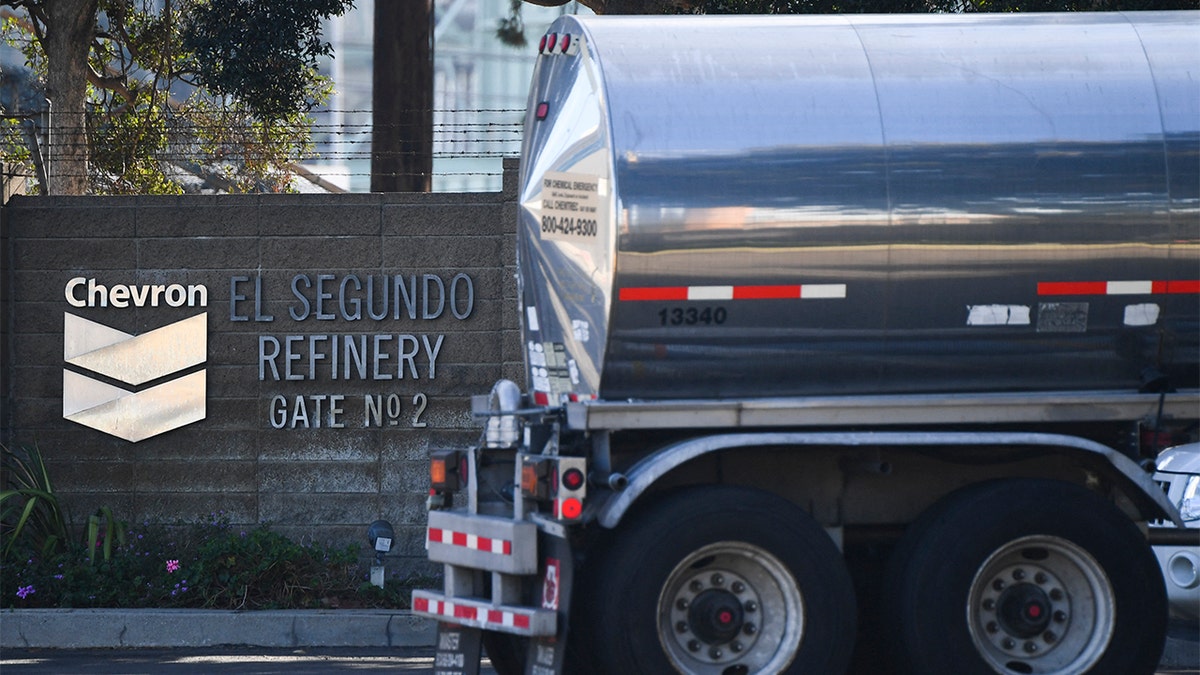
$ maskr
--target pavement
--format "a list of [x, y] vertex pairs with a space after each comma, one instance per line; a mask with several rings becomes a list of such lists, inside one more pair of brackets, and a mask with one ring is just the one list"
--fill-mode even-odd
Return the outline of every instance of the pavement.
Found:
[[[178, 609], [29, 609], [0, 611], [0, 648], [6, 656], [29, 650], [85, 650], [244, 647], [260, 649], [331, 649], [430, 648], [435, 644], [436, 626], [432, 621], [401, 610], [271, 610], [233, 611]], [[1166, 643], [1159, 673], [1200, 673], [1200, 629], [1194, 624], [1173, 624]]]
[[[72, 674], [101, 675], [244, 675], [371, 675], [375, 673], [435, 673], [435, 650], [431, 647], [370, 648], [307, 648], [206, 647], [196, 648], [47, 650], [43, 649], [7, 649], [0, 652], [0, 670], [6, 675], [57, 675]], [[481, 664], [479, 675], [497, 675], [485, 658]]]

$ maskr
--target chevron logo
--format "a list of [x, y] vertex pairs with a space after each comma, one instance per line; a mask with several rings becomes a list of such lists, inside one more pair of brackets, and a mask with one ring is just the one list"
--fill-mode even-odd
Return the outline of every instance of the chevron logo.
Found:
[[137, 442], [203, 419], [206, 415], [206, 371], [202, 369], [156, 384], [152, 383], [205, 363], [207, 348], [207, 312], [136, 336], [69, 313], [64, 314], [64, 359], [67, 364], [131, 388], [126, 388], [64, 368], [63, 375], [63, 415], [66, 419], [132, 442]]

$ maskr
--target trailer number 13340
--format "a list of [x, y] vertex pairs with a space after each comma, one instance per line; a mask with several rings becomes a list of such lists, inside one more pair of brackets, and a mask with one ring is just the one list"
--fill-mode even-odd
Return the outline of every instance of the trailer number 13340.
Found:
[[718, 306], [701, 308], [693, 307], [671, 307], [662, 309], [658, 313], [660, 325], [665, 326], [719, 325], [724, 324], [727, 318], [726, 308]]

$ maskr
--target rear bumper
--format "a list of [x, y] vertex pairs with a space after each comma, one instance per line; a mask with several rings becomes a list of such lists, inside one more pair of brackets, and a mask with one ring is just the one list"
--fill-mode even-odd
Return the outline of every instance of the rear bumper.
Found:
[[444, 594], [431, 591], [419, 590], [413, 592], [413, 613], [431, 618], [441, 622], [532, 637], [556, 635], [557, 615], [555, 611], [512, 605], [495, 604], [478, 599], [460, 598], [449, 598]]
[[[556, 635], [558, 614], [555, 610], [524, 604], [523, 597], [538, 573], [538, 532], [535, 523], [500, 517], [474, 514], [458, 511], [430, 511], [426, 542], [429, 560], [445, 564], [445, 591], [419, 590], [412, 592], [412, 613], [446, 623], [531, 637]], [[490, 596], [481, 581], [485, 578], [482, 573], [491, 573]]]
[[537, 531], [534, 523], [499, 517], [448, 511], [430, 511], [426, 541], [429, 560], [469, 568], [518, 575], [537, 573]]

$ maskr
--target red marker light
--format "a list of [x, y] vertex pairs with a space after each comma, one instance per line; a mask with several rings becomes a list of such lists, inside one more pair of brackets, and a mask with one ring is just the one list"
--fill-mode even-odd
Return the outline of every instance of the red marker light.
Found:
[[546, 46], [548, 51], [552, 52], [556, 46], [557, 38], [557, 34], [553, 33], [549, 33], [547, 42]]
[[566, 53], [568, 51], [571, 41], [571, 36], [568, 34], [563, 34], [561, 41], [561, 45], [560, 49], [562, 53]]
[[545, 53], [546, 46], [548, 38], [548, 35], [543, 35], [539, 43], [539, 53]]
[[577, 490], [583, 486], [584, 482], [584, 473], [578, 469], [569, 469], [562, 475], [562, 485], [569, 490]]
[[[540, 102], [536, 108], [535, 116], [538, 121], [544, 120], [548, 116], [549, 106], [548, 102]], [[548, 398], [545, 404], [548, 404]]]
[[579, 499], [573, 498], [568, 498], [561, 502], [560, 510], [561, 518], [573, 520], [579, 518], [582, 512], [582, 503]]

